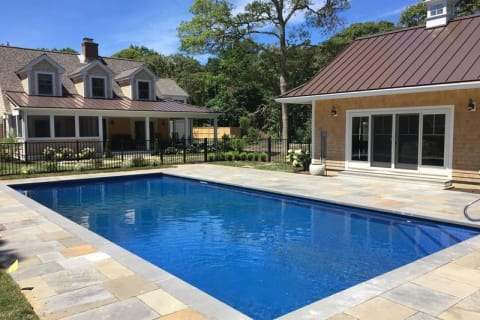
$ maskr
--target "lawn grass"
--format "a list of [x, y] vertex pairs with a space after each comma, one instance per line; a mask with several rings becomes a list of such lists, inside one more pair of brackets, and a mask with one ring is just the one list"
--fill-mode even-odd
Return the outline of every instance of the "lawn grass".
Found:
[[20, 319], [25, 320], [34, 319], [38, 320], [39, 319], [18, 286], [12, 278], [8, 274], [3, 271], [0, 271], [0, 320], [5, 320]]
[[283, 163], [262, 162], [248, 161], [218, 161], [212, 163], [216, 165], [220, 165], [238, 167], [245, 167], [263, 170], [276, 171], [284, 172], [288, 172], [292, 173], [297, 171], [299, 168], [294, 168], [291, 164]]

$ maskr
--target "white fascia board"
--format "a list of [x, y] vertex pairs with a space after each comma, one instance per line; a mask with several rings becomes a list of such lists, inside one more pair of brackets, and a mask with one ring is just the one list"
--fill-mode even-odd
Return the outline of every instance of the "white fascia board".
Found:
[[221, 113], [201, 113], [179, 112], [142, 111], [133, 111], [111, 110], [101, 110], [85, 109], [81, 110], [77, 109], [55, 108], [22, 107], [17, 109], [18, 110], [26, 111], [29, 114], [41, 114], [66, 115], [95, 116], [114, 117], [118, 118], [127, 117], [131, 118], [140, 117], [161, 118], [184, 118], [207, 119], [214, 119], [223, 114]]
[[430, 85], [414, 87], [408, 87], [385, 89], [339, 93], [326, 94], [305, 96], [284, 98], [278, 98], [274, 100], [279, 103], [300, 104], [309, 104], [313, 101], [329, 100], [334, 99], [342, 99], [364, 97], [388, 95], [401, 94], [406, 94], [452, 90], [475, 89], [480, 88], [480, 81], [472, 81], [474, 82], [456, 83], [446, 84]]

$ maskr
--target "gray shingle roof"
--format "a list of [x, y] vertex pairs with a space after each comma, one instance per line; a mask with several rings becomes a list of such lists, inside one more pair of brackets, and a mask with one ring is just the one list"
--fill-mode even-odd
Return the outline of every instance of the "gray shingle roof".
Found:
[[[6, 46], [0, 46], [0, 88], [5, 91], [24, 91], [20, 80], [15, 72], [42, 54], [46, 54], [66, 70], [62, 78], [62, 83], [65, 89], [71, 94], [78, 94], [72, 81], [70, 80], [69, 75], [82, 69], [86, 65], [81, 63], [78, 54], [73, 54], [47, 51]], [[117, 75], [125, 70], [137, 68], [144, 64], [140, 61], [100, 57], [101, 61]], [[115, 95], [122, 96], [119, 86], [114, 81], [113, 88]]]
[[157, 96], [161, 97], [176, 96], [181, 96], [187, 98], [188, 98], [188, 93], [186, 92], [179, 86], [178, 85], [175, 80], [171, 79], [167, 79], [163, 78], [164, 79], [158, 79], [156, 83]]

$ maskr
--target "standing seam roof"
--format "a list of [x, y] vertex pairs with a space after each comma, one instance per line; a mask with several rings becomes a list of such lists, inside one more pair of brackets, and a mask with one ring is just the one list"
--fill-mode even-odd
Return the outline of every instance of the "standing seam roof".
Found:
[[427, 29], [423, 26], [405, 29], [358, 39], [355, 41], [327, 66], [306, 83], [286, 93], [283, 97], [294, 97], [384, 89], [464, 82], [480, 81], [480, 14], [471, 16], [459, 18], [449, 22], [446, 26]]

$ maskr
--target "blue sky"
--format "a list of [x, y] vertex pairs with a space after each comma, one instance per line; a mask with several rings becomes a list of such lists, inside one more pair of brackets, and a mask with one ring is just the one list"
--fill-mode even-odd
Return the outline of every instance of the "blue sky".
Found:
[[[139, 0], [135, 1], [117, 0], [84, 0], [80, 1], [62, 0], [16, 0], [2, 2], [2, 17], [0, 21], [0, 44], [8, 43], [12, 46], [32, 48], [61, 48], [68, 47], [80, 51], [81, 40], [85, 37], [93, 38], [99, 45], [100, 56], [108, 56], [122, 49], [127, 48], [130, 44], [146, 46], [164, 54], [171, 54], [178, 51], [179, 43], [176, 30], [181, 21], [190, 19], [189, 8], [194, 0]], [[351, 8], [344, 13], [347, 23], [386, 20], [397, 22], [400, 12], [410, 5], [417, 3], [420, 0], [351, 0]], [[240, 9], [249, 0], [231, 0]], [[321, 40], [320, 36], [316, 36], [312, 39], [317, 42]], [[322, 0], [313, 0], [317, 2]]]

